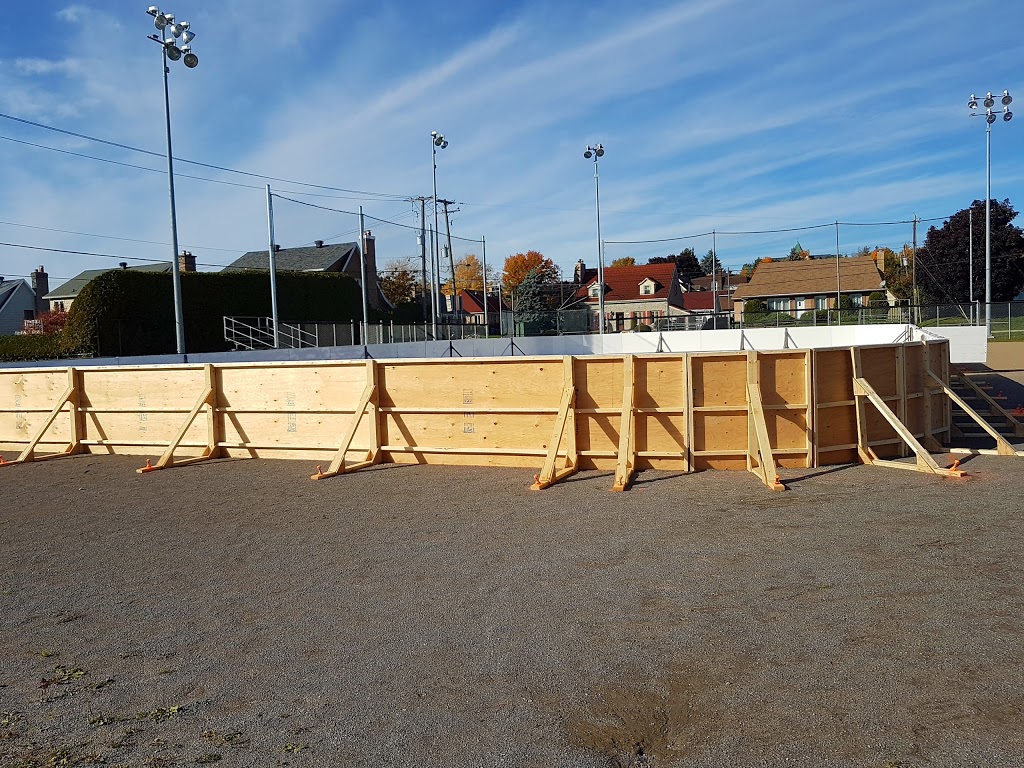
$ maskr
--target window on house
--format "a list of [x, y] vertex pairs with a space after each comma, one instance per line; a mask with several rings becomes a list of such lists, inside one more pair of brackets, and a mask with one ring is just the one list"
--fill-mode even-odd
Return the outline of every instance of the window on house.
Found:
[[590, 297], [597, 297], [599, 294], [599, 283], [595, 283], [589, 287], [589, 293]]
[[819, 295], [815, 297], [815, 309], [821, 310], [828, 309], [828, 297], [824, 295]]
[[788, 298], [773, 298], [768, 300], [768, 307], [770, 311], [787, 311], [790, 307], [790, 303]]
[[643, 295], [651, 295], [654, 293], [653, 286], [649, 283], [645, 283], [641, 285], [641, 289], [640, 293]]
[[853, 306], [859, 307], [863, 306], [863, 296], [858, 294], [854, 294], [850, 296]]
[[805, 307], [805, 297], [800, 296], [795, 299], [795, 306], [797, 310], [803, 310]]
[[35, 311], [32, 309], [27, 309], [23, 311], [24, 313], [23, 319], [29, 321], [35, 319]]

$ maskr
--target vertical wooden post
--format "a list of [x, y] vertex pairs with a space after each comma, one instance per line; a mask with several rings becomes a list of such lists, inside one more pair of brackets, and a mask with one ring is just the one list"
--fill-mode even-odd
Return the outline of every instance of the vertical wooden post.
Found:
[[[575, 473], [578, 468], [578, 451], [576, 437], [574, 360], [572, 356], [563, 356], [563, 390], [551, 437], [548, 444], [546, 458], [540, 474], [536, 475], [531, 490], [542, 490]], [[560, 470], [557, 468], [559, 448], [564, 436], [566, 441], [566, 467]]]
[[760, 365], [757, 352], [752, 350], [747, 353], [746, 390], [748, 405], [748, 444], [746, 454], [748, 470], [757, 475], [769, 489], [781, 491], [785, 489], [777, 474], [777, 466], [771, 449], [760, 389]]
[[379, 461], [381, 445], [381, 436], [379, 402], [380, 398], [379, 381], [379, 369], [376, 361], [368, 358], [366, 371], [367, 379], [367, 386], [372, 387], [372, 393], [368, 403], [369, 435], [369, 448], [367, 460], [371, 465]]
[[81, 393], [79, 372], [73, 367], [68, 367], [68, 387], [71, 392], [69, 399], [70, 405], [70, 417], [71, 439], [67, 450], [67, 454], [76, 454], [83, 451], [82, 441], [83, 437], [83, 419], [81, 411]]
[[[896, 411], [897, 417], [902, 424], [907, 425], [907, 410], [906, 374], [905, 367], [906, 359], [904, 346], [901, 344], [895, 347], [896, 373], [896, 390], [899, 398]], [[900, 457], [906, 457], [908, 452], [908, 446], [904, 443], [900, 443]]]
[[806, 465], [809, 468], [817, 465], [815, 430], [815, 396], [812, 373], [813, 357], [812, 350], [808, 349], [805, 353], [804, 366], [804, 385], [806, 402], [805, 423], [805, 435], [807, 443]]
[[204, 370], [206, 385], [210, 394], [207, 404], [207, 443], [206, 454], [207, 458], [217, 458], [221, 452], [218, 425], [217, 408], [219, 404], [219, 396], [218, 375], [217, 371], [212, 364], [205, 364]]
[[[856, 387], [854, 385], [854, 395], [857, 430], [857, 446], [858, 454], [862, 462], [866, 464], [872, 464], [873, 460], [868, 443], [865, 403], [862, 397], [858, 397]], [[862, 367], [860, 349], [852, 346], [851, 351], [853, 366], [854, 381], [862, 377]]]
[[621, 410], [618, 453], [618, 461], [612, 490], [617, 492], [626, 490], [631, 482], [635, 467], [635, 374], [634, 355], [623, 355], [623, 397]]
[[694, 472], [694, 467], [692, 451], [693, 439], [693, 401], [690, 356], [685, 353], [681, 361], [682, 375], [682, 393], [683, 427], [682, 432], [684, 440], [683, 452], [684, 458], [684, 472]]

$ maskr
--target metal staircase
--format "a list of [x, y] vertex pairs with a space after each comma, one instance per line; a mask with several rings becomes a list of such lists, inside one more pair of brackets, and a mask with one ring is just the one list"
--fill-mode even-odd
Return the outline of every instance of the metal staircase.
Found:
[[283, 348], [319, 347], [318, 333], [315, 325], [312, 333], [297, 325], [279, 322], [277, 331], [278, 345], [274, 343], [274, 325], [271, 317], [232, 317], [224, 316], [224, 338], [238, 350], [251, 350]]
[[[999, 384], [992, 381], [998, 377], [989, 372], [953, 368], [951, 372], [953, 390], [1000, 434], [1012, 442], [1024, 437], [1024, 411], [1019, 404], [1012, 404], [999, 388]], [[965, 438], [971, 439], [988, 437], [980, 425], [970, 418], [966, 412], [954, 403], [952, 411], [954, 428]]]

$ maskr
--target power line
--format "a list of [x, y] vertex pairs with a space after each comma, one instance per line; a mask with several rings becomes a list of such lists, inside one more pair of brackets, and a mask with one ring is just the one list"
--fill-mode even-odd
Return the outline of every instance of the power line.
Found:
[[[206, 168], [244, 176], [336, 192], [342, 192], [376, 198], [402, 200], [407, 199], [409, 195], [373, 192], [315, 184], [249, 172], [208, 163], [175, 157], [176, 161]], [[64, 129], [0, 112], [0, 118], [74, 137], [159, 158], [166, 158], [165, 154], [152, 151], [130, 145]]]
[[[38, 230], [66, 234], [137, 243], [167, 246], [169, 243], [139, 239], [66, 230], [6, 221], [0, 221], [0, 225], [4, 225]], [[231, 249], [208, 246], [182, 245], [181, 247], [186, 249], [209, 250], [233, 253], [244, 252], [244, 249]]]
[[[171, 264], [170, 260], [117, 255], [111, 254], [39, 246], [17, 243], [0, 242], [0, 247], [7, 247], [38, 251], [95, 257], [118, 259], [124, 261], [134, 261], [148, 263], [160, 263]], [[201, 266], [222, 267], [227, 265], [219, 264], [201, 263], [197, 261], [197, 266]]]

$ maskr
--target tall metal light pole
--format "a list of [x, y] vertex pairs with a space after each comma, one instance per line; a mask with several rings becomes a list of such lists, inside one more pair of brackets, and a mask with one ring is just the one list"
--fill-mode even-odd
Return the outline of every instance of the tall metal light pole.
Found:
[[[991, 224], [990, 211], [991, 189], [991, 126], [996, 120], [996, 113], [992, 110], [995, 100], [991, 92], [987, 92], [983, 102], [985, 109], [984, 113], [973, 111], [978, 109], [978, 102], [974, 94], [971, 94], [967, 107], [972, 110], [971, 116], [984, 116], [986, 120], [986, 195], [985, 199], [986, 221], [986, 242], [985, 253], [986, 287], [985, 297], [986, 305], [986, 335], [991, 336], [992, 293], [991, 276]], [[1008, 122], [1014, 117], [1008, 106], [1012, 103], [1012, 98], [1007, 90], [1003, 90], [1001, 101], [1003, 108], [1003, 122]]]
[[[172, 260], [171, 265], [175, 312], [176, 350], [178, 354], [185, 354], [185, 348], [176, 220], [172, 151], [167, 62], [182, 59], [186, 67], [195, 68], [198, 64], [198, 58], [191, 50], [190, 44], [196, 35], [190, 29], [190, 24], [186, 21], [176, 22], [173, 14], [163, 12], [156, 6], [150, 6], [146, 12], [154, 18], [154, 24], [160, 34], [151, 34], [148, 38], [161, 44], [166, 133], [168, 178], [170, 202]], [[177, 45], [177, 38], [181, 38], [182, 46]]]
[[604, 336], [606, 323], [605, 314], [605, 298], [604, 263], [600, 224], [600, 208], [599, 185], [598, 160], [605, 152], [602, 144], [597, 144], [592, 147], [588, 144], [583, 155], [587, 159], [593, 158], [594, 168], [596, 211], [597, 244], [598, 252], [599, 316], [599, 334]]
[[[435, 245], [433, 250], [432, 259], [436, 266], [436, 280], [433, 290], [437, 292], [437, 286], [440, 281], [440, 259], [437, 254], [438, 224], [438, 207], [436, 169], [436, 156], [438, 148], [444, 149], [448, 147], [448, 143], [443, 135], [436, 131], [431, 131], [432, 143], [432, 167], [433, 197]], [[432, 321], [434, 336], [436, 340], [437, 319], [435, 315]], [[435, 298], [435, 304], [438, 314], [440, 313], [440, 295]]]

